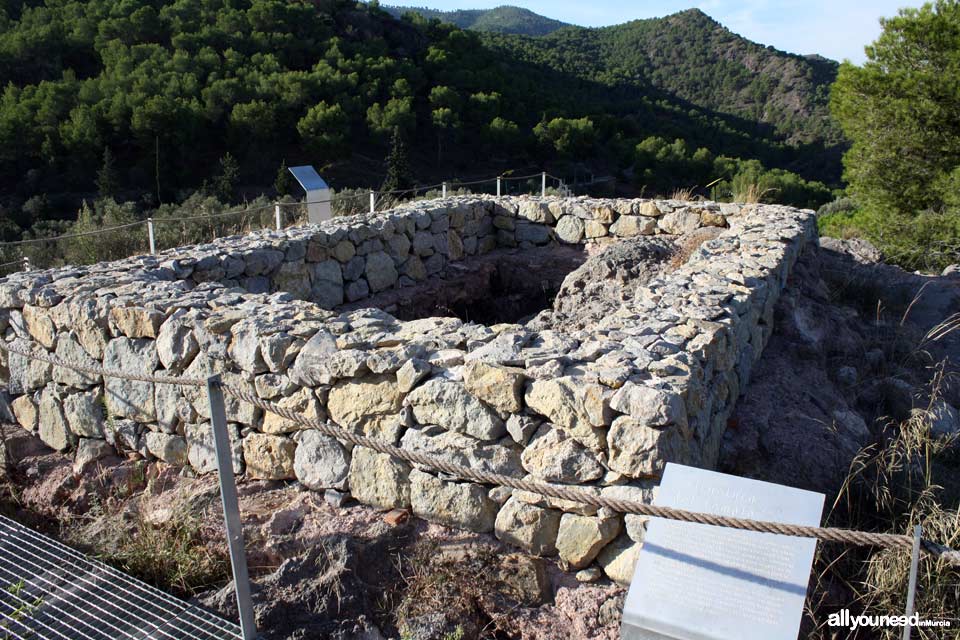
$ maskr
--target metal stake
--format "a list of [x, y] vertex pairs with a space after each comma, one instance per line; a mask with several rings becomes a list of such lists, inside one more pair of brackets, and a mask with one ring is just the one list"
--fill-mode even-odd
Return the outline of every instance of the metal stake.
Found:
[[257, 634], [252, 602], [244, 545], [244, 541], [232, 460], [231, 444], [227, 427], [223, 392], [220, 387], [221, 382], [219, 374], [207, 378], [207, 388], [217, 461], [222, 502], [229, 550], [236, 593], [243, 640], [253, 640]]
[[375, 213], [376, 209], [376, 192], [371, 189], [369, 194], [370, 204], [370, 212], [371, 214]]
[[281, 207], [279, 203], [275, 203], [275, 222], [276, 230], [281, 230], [282, 228]]
[[499, 196], [500, 198], [502, 189], [501, 187], [502, 181], [502, 177], [498, 176], [496, 185], [497, 189], [497, 193], [496, 194], [498, 198]]
[[[914, 530], [914, 539], [912, 551], [911, 565], [907, 598], [906, 613], [908, 620], [914, 613], [915, 601], [918, 573], [918, 568], [922, 531], [921, 525], [917, 525]], [[905, 626], [903, 632], [903, 640], [910, 640], [911, 634], [911, 626], [908, 622]]]
[[152, 217], [147, 217], [147, 223], [149, 242], [151, 256], [156, 254], [156, 249], [154, 229], [153, 221]]
[[546, 195], [547, 187], [547, 173], [543, 171], [542, 176], [542, 186], [541, 195], [545, 198], [547, 194]]
[[443, 183], [442, 184], [442, 198], [446, 199], [447, 195], [447, 183], [445, 182]]

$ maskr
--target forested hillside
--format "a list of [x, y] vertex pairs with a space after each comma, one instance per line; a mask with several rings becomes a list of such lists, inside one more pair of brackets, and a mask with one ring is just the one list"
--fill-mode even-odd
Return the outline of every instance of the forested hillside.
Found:
[[669, 193], [674, 187], [712, 187], [715, 197], [727, 197], [740, 185], [755, 183], [809, 207], [831, 198], [827, 188], [806, 181], [839, 182], [839, 166], [827, 152], [839, 139], [820, 108], [829, 66], [782, 55], [748, 43], [734, 47], [727, 32], [698, 12], [595, 31], [568, 27], [542, 38], [473, 32], [413, 15], [398, 21], [380, 8], [347, 0], [123, 0], [9, 0], [0, 10], [0, 207], [0, 234], [9, 239], [46, 220], [75, 217], [81, 199], [104, 197], [134, 201], [136, 211], [183, 199], [198, 189], [226, 200], [270, 189], [281, 163], [318, 165], [336, 188], [377, 186], [383, 179], [384, 161], [394, 131], [408, 142], [413, 174], [423, 182], [455, 176], [475, 176], [518, 167], [546, 167], [565, 176], [592, 171], [615, 176], [621, 193]]
[[381, 6], [392, 15], [399, 18], [405, 13], [412, 12], [419, 14], [429, 19], [437, 19], [457, 26], [463, 29], [532, 36], [540, 36], [548, 34], [568, 25], [560, 21], [545, 17], [523, 8], [512, 6], [503, 6], [487, 10], [466, 10], [442, 11], [421, 7], [405, 7]]

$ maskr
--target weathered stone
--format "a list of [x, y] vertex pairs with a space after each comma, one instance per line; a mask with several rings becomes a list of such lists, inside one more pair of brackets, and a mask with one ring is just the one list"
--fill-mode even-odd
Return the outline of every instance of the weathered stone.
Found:
[[588, 239], [592, 239], [601, 238], [607, 236], [607, 226], [595, 221], [586, 221], [584, 228], [584, 236]]
[[141, 436], [143, 429], [142, 425], [131, 420], [121, 419], [116, 419], [106, 422], [104, 429], [105, 439], [107, 443], [116, 449], [119, 453], [130, 452], [136, 452], [145, 453], [146, 449], [141, 447]]
[[344, 302], [343, 274], [340, 264], [335, 260], [327, 260], [310, 265], [310, 271], [312, 283], [309, 293], [309, 299], [325, 309], [332, 309]]
[[173, 466], [180, 467], [185, 466], [188, 462], [188, 449], [186, 441], [183, 437], [175, 435], [151, 431], [146, 433], [144, 437], [147, 450], [154, 456], [164, 462]]
[[529, 553], [540, 556], [557, 553], [556, 542], [561, 516], [559, 512], [530, 505], [512, 497], [501, 507], [495, 522], [495, 533], [497, 538], [503, 541], [520, 547]]
[[547, 244], [550, 240], [550, 230], [547, 226], [531, 223], [524, 221], [518, 221], [515, 228], [515, 239], [517, 243], [524, 242], [529, 242], [535, 245], [540, 245]]
[[348, 240], [342, 240], [334, 246], [331, 252], [332, 256], [341, 263], [348, 263], [356, 254], [356, 249], [353, 243]]
[[557, 224], [555, 230], [558, 239], [565, 243], [576, 244], [582, 241], [584, 237], [585, 229], [584, 222], [580, 218], [568, 215], [560, 219]]
[[520, 203], [518, 211], [518, 217], [525, 219], [531, 222], [546, 224], [551, 224], [555, 221], [548, 204], [541, 201], [531, 200], [527, 200]]
[[333, 380], [329, 368], [330, 359], [339, 351], [335, 337], [329, 331], [320, 330], [302, 347], [289, 372], [290, 379], [293, 383], [304, 386], [313, 387], [328, 384]]
[[524, 450], [522, 456], [522, 462], [525, 469], [536, 477], [547, 481], [574, 484], [579, 484], [598, 479], [604, 475], [604, 468], [593, 454], [572, 438], [565, 437], [560, 431], [549, 425], [544, 425]]
[[[29, 393], [42, 388], [48, 383], [52, 381], [52, 364], [35, 358], [26, 357], [10, 352], [8, 361], [9, 377], [8, 391], [12, 394], [20, 394]], [[18, 338], [11, 343], [12, 348], [41, 357], [49, 355], [40, 345], [25, 339]]]
[[[130, 380], [109, 376], [104, 381], [106, 405], [109, 415], [128, 418], [142, 422], [151, 422], [156, 419], [154, 383]], [[137, 375], [152, 376], [157, 368], [159, 361], [154, 341], [146, 339], [115, 338], [108, 343], [104, 356], [103, 366], [107, 369]]]
[[61, 392], [55, 385], [47, 385], [41, 394], [39, 406], [38, 429], [38, 434], [41, 440], [48, 446], [59, 451], [69, 450], [76, 442], [76, 436], [70, 431], [63, 412]]
[[63, 403], [64, 415], [70, 430], [78, 436], [86, 438], [103, 438], [104, 410], [103, 396], [99, 388], [89, 392], [72, 394], [65, 397]]
[[401, 448], [438, 457], [450, 463], [499, 474], [515, 476], [522, 474], [520, 455], [516, 448], [507, 446], [502, 443], [481, 443], [465, 435], [449, 431], [442, 431], [434, 435], [428, 435], [425, 429], [410, 428], [401, 437]]
[[657, 220], [650, 218], [628, 215], [624, 215], [619, 218], [616, 223], [611, 226], [609, 230], [612, 235], [622, 238], [634, 237], [644, 235], [652, 235], [655, 231], [657, 227]]
[[461, 432], [481, 440], [492, 440], [502, 437], [506, 431], [504, 423], [496, 414], [467, 392], [462, 384], [441, 379], [434, 379], [415, 389], [406, 399], [412, 407], [417, 423], [429, 425], [436, 425], [450, 431]]
[[513, 414], [508, 419], [506, 423], [507, 430], [513, 440], [521, 445], [526, 445], [539, 428], [543, 421], [530, 417], [517, 414]]
[[696, 212], [686, 209], [679, 209], [663, 216], [659, 222], [659, 226], [667, 233], [678, 235], [689, 234], [696, 230], [700, 227], [700, 214]]
[[408, 508], [410, 504], [410, 467], [404, 463], [396, 460], [387, 455], [362, 447], [354, 447], [352, 454], [349, 476], [350, 491], [357, 500], [365, 504], [388, 509]]
[[464, 385], [467, 391], [489, 405], [504, 419], [523, 408], [522, 394], [526, 376], [523, 370], [494, 365], [479, 361], [473, 361], [464, 366]]
[[430, 521], [457, 527], [480, 533], [493, 531], [498, 506], [488, 497], [486, 488], [476, 484], [449, 482], [441, 480], [429, 474], [413, 469], [410, 473], [410, 494], [412, 509], [415, 514]]
[[667, 462], [684, 462], [686, 457], [686, 444], [676, 427], [657, 428], [648, 426], [644, 422], [625, 416], [615, 419], [608, 435], [609, 459], [608, 463], [610, 468], [633, 478], [639, 478], [655, 476], [661, 474]]
[[619, 517], [607, 518], [591, 517], [567, 513], [563, 515], [560, 522], [556, 544], [560, 558], [573, 568], [578, 569], [584, 568], [592, 562], [600, 551], [617, 536], [621, 528]]
[[295, 479], [294, 463], [296, 444], [293, 440], [282, 436], [256, 433], [252, 433], [243, 438], [243, 455], [246, 466], [247, 473], [252, 479], [275, 480]]
[[286, 371], [298, 354], [300, 349], [303, 345], [304, 341], [286, 333], [278, 333], [260, 338], [260, 353], [268, 370], [275, 373]]
[[263, 373], [269, 370], [263, 359], [260, 344], [260, 340], [263, 330], [267, 327], [266, 322], [259, 318], [249, 318], [234, 324], [230, 331], [232, 336], [228, 350], [228, 356], [243, 370], [255, 374]]
[[26, 329], [30, 336], [46, 349], [53, 350], [56, 344], [57, 336], [56, 328], [49, 314], [48, 310], [38, 307], [30, 305], [23, 306], [22, 316]]
[[29, 395], [24, 395], [16, 398], [11, 402], [11, 408], [18, 423], [26, 430], [31, 432], [36, 431], [38, 422], [38, 409], [36, 405]]
[[675, 425], [682, 430], [686, 429], [688, 425], [687, 417], [683, 399], [679, 395], [666, 391], [628, 382], [614, 394], [610, 401], [610, 407], [621, 413], [626, 414], [640, 422], [652, 427], [663, 427], [669, 425]]
[[[185, 436], [188, 447], [187, 460], [196, 473], [201, 475], [218, 471], [218, 466], [214, 433], [211, 423], [190, 423], [185, 426]], [[238, 425], [230, 423], [227, 428], [231, 451], [230, 455], [231, 465], [234, 474], [239, 474], [243, 472], [243, 448]]]
[[[280, 408], [295, 412], [299, 418], [310, 420], [324, 421], [326, 417], [314, 392], [308, 388], [304, 388], [288, 397], [281, 399], [277, 403]], [[263, 433], [274, 434], [280, 434], [293, 432], [304, 428], [299, 422], [290, 420], [272, 412], [265, 412], [262, 429]]]
[[525, 400], [528, 407], [537, 413], [546, 417], [555, 425], [588, 448], [599, 451], [603, 449], [605, 444], [603, 430], [599, 428], [607, 422], [606, 407], [602, 387], [570, 376], [547, 380], [535, 380], [527, 386]]
[[312, 295], [310, 270], [307, 264], [294, 262], [284, 262], [273, 277], [273, 285], [278, 290], [286, 292], [295, 297], [300, 299], [317, 298]]
[[[72, 363], [85, 367], [98, 368], [99, 364], [90, 357], [82, 347], [73, 333], [60, 334], [57, 340], [56, 356], [65, 362]], [[54, 366], [52, 370], [52, 376], [54, 381], [64, 385], [78, 389], [86, 389], [100, 383], [102, 379], [100, 375], [87, 373], [64, 367]]]
[[103, 440], [88, 438], [80, 438], [78, 442], [73, 467], [74, 473], [80, 474], [93, 463], [114, 454], [113, 448]]
[[403, 397], [392, 374], [379, 375], [357, 380], [339, 381], [330, 391], [327, 403], [327, 409], [332, 420], [342, 427], [355, 430], [362, 429], [367, 423], [383, 417], [396, 415], [401, 409]]
[[367, 258], [365, 271], [366, 279], [372, 292], [376, 293], [391, 288], [396, 284], [398, 277], [398, 273], [395, 267], [393, 259], [383, 251], [370, 254]]
[[156, 338], [165, 315], [158, 310], [139, 307], [115, 307], [110, 310], [110, 321], [117, 329], [120, 335], [133, 339], [142, 338]]
[[627, 535], [622, 535], [601, 550], [597, 557], [598, 562], [608, 577], [615, 582], [624, 586], [629, 586], [633, 578], [634, 570], [642, 544], [633, 541]]
[[334, 489], [342, 491], [348, 489], [348, 479], [350, 468], [350, 455], [338, 441], [315, 430], [306, 430], [297, 435], [298, 442], [294, 462], [294, 470], [300, 483], [313, 490]]
[[199, 343], [184, 315], [180, 313], [175, 313], [162, 324], [157, 337], [156, 346], [160, 361], [167, 370], [175, 374], [183, 371], [189, 366], [200, 351]]

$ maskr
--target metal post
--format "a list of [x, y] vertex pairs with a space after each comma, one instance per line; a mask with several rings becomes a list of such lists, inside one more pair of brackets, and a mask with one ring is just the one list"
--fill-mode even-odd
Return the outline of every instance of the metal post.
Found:
[[224, 399], [219, 374], [207, 378], [207, 388], [214, 439], [222, 501], [229, 550], [237, 600], [243, 640], [253, 640], [257, 634], [251, 597], [244, 545], [244, 541], [232, 460], [231, 444], [227, 427]]
[[542, 176], [542, 191], [541, 195], [545, 198], [547, 194], [547, 173], [543, 171]]
[[496, 185], [497, 187], [497, 194], [496, 192], [497, 197], [500, 197], [502, 192], [502, 177], [498, 176]]
[[370, 212], [371, 214], [375, 213], [376, 209], [376, 195], [375, 191], [371, 189], [369, 194], [370, 204]]
[[156, 248], [153, 221], [152, 217], [147, 217], [147, 224], [149, 243], [150, 251], [151, 255], [156, 255]]
[[442, 198], [446, 199], [447, 195], [447, 183], [445, 182], [443, 183], [442, 184]]
[[906, 615], [908, 622], [904, 627], [903, 634], [903, 640], [910, 640], [911, 634], [911, 627], [909, 619], [914, 613], [916, 589], [917, 585], [918, 569], [922, 531], [922, 527], [918, 524], [914, 530], [914, 536], [908, 590], [906, 610]]
[[30, 260], [28, 256], [24, 256], [23, 259], [23, 267], [24, 271], [30, 271], [31, 269]]
[[282, 229], [282, 220], [281, 207], [279, 202], [275, 204], [275, 226], [278, 231]]

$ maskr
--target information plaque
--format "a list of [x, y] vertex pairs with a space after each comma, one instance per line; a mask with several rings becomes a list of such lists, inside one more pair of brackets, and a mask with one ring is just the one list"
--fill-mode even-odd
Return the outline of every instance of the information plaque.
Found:
[[[816, 543], [815, 539], [791, 537], [654, 518], [650, 520], [625, 604], [621, 630], [622, 640], [797, 640]], [[819, 527], [824, 501], [823, 494], [668, 463], [654, 504], [717, 515]]]

